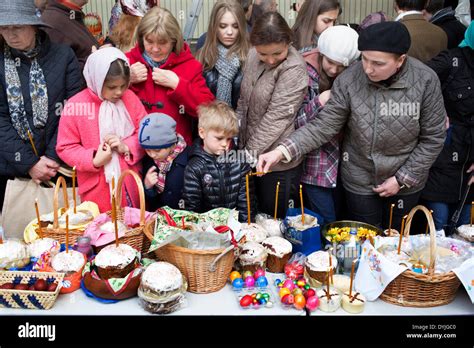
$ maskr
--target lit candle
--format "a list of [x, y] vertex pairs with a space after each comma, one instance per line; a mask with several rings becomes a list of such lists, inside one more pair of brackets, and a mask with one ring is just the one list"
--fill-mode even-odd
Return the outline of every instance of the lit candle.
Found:
[[405, 222], [408, 216], [409, 215], [404, 215], [406, 216], [403, 216], [401, 224], [401, 229], [399, 237], [398, 254], [399, 255], [401, 251], [402, 240], [404, 232]]
[[74, 209], [73, 210], [75, 215], [77, 213], [76, 208], [76, 166], [73, 167], [72, 176], [72, 183], [73, 201], [73, 205]]
[[66, 214], [66, 253], [68, 253], [69, 247], [69, 214]]
[[303, 200], [302, 189], [302, 185], [300, 185], [300, 193], [299, 191], [300, 195], [301, 209], [301, 215], [303, 227], [305, 224], [304, 209]]
[[393, 215], [393, 211], [395, 204], [391, 204], [390, 209], [389, 226], [389, 231], [388, 233], [390, 237], [391, 235], [392, 219]]
[[251, 174], [247, 174], [246, 177], [246, 197], [247, 201], [248, 219], [248, 225], [252, 224], [251, 223], [251, 215], [250, 210], [251, 212], [250, 202], [249, 185], [249, 175]]

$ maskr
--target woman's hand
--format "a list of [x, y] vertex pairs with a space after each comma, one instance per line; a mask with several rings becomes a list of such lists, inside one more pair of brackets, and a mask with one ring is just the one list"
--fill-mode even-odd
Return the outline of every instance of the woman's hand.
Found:
[[153, 188], [151, 187], [155, 186], [158, 181], [158, 175], [156, 166], [152, 166], [148, 171], [145, 177], [144, 183], [145, 187], [147, 190]]
[[130, 150], [129, 149], [128, 145], [121, 141], [120, 137], [114, 134], [109, 134], [104, 137], [104, 142], [109, 145], [112, 150], [117, 152], [122, 155], [124, 155], [128, 154]]
[[137, 62], [130, 66], [130, 83], [133, 84], [139, 83], [147, 80], [148, 76], [148, 71], [145, 65], [139, 62]]
[[320, 93], [319, 97], [319, 101], [321, 105], [321, 106], [325, 106], [325, 105], [329, 99], [331, 95], [331, 91], [329, 90], [327, 90], [321, 93]]
[[59, 164], [53, 160], [50, 159], [44, 156], [43, 155], [40, 159], [28, 172], [33, 181], [37, 184], [51, 180], [56, 175], [59, 168]]
[[257, 166], [257, 172], [263, 172], [265, 173], [269, 171], [272, 166], [280, 162], [284, 157], [281, 151], [277, 149], [276, 149], [266, 153], [265, 153], [259, 156]]
[[153, 69], [152, 77], [154, 82], [158, 85], [159, 85], [172, 89], [176, 89], [179, 83], [179, 78], [176, 73], [173, 72], [173, 71], [156, 68]]
[[380, 197], [390, 197], [395, 195], [399, 192], [400, 188], [400, 187], [394, 175], [386, 180], [382, 184], [377, 186], [378, 187], [373, 188], [373, 191], [379, 194]]
[[100, 143], [95, 156], [93, 160], [93, 163], [94, 167], [99, 168], [110, 162], [112, 158], [112, 150], [110, 146], [106, 143]]

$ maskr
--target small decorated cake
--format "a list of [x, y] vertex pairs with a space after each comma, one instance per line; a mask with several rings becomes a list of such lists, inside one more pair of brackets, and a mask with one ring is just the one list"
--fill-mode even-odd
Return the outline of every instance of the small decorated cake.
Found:
[[[329, 253], [324, 251], [317, 251], [307, 256], [305, 264], [305, 268], [308, 275], [319, 282], [325, 284], [327, 280], [328, 270], [330, 268], [329, 261]], [[337, 258], [331, 254], [331, 263], [334, 275], [337, 265]]]
[[[99, 230], [110, 233], [115, 233], [115, 226], [114, 222], [110, 221], [108, 221], [106, 222], [100, 226], [99, 225]], [[127, 226], [122, 222], [121, 221], [117, 221], [118, 231], [119, 235], [123, 235], [125, 234], [127, 230]]]
[[86, 263], [86, 259], [83, 254], [74, 250], [69, 249], [68, 252], [64, 251], [59, 253], [52, 258], [51, 265], [56, 272], [73, 273], [80, 271]]
[[30, 257], [28, 249], [26, 245], [19, 240], [11, 239], [5, 239], [0, 246], [0, 269], [21, 268], [26, 266], [30, 261]]
[[126, 244], [119, 244], [118, 247], [114, 243], [105, 247], [99, 252], [95, 258], [95, 264], [99, 275], [103, 280], [113, 278], [125, 278], [129, 273], [135, 269], [137, 258], [137, 251], [132, 247]]
[[365, 305], [366, 302], [366, 298], [361, 294], [357, 292], [353, 292], [351, 297], [350, 295], [349, 297], [349, 292], [345, 292], [342, 297], [342, 308], [349, 313], [351, 313], [355, 314], [363, 312]]
[[73, 208], [71, 208], [57, 220], [60, 225], [65, 225], [66, 223], [66, 216], [69, 216], [69, 222], [70, 226], [73, 225], [82, 225], [92, 221], [94, 217], [92, 213], [92, 212], [84, 210], [79, 211], [78, 209], [76, 213], [73, 212]]
[[348, 292], [350, 288], [350, 277], [345, 275], [338, 274], [334, 274], [332, 278], [334, 283], [332, 284], [336, 289], [342, 293]]
[[462, 225], [457, 228], [458, 234], [462, 237], [466, 239], [471, 242], [474, 242], [474, 226], [470, 226], [469, 224], [465, 225]]
[[284, 272], [284, 268], [290, 257], [292, 253], [292, 246], [290, 242], [283, 238], [275, 236], [276, 237], [270, 237], [266, 239], [262, 242], [262, 245], [266, 250], [268, 254], [266, 266], [269, 271], [275, 273], [280, 273]]
[[166, 262], [157, 262], [148, 266], [142, 275], [141, 282], [138, 293], [142, 306], [149, 312], [159, 314], [167, 314], [175, 311], [179, 309], [184, 300], [185, 293], [187, 289], [187, 282], [177, 267]]
[[240, 263], [244, 271], [249, 271], [253, 272], [257, 271], [257, 269], [261, 268], [265, 268], [265, 264], [267, 259], [267, 253], [265, 248], [261, 245], [255, 242], [246, 242], [241, 248], [239, 257]]
[[31, 257], [38, 258], [40, 258], [42, 254], [46, 253], [44, 252], [49, 252], [51, 256], [53, 256], [60, 252], [60, 243], [57, 241], [51, 238], [41, 238], [43, 239], [38, 239], [34, 241], [30, 244], [28, 246]]
[[265, 229], [261, 226], [255, 223], [251, 223], [250, 225], [248, 224], [242, 224], [242, 231], [246, 237], [246, 241], [249, 242], [255, 242], [260, 243], [264, 241], [267, 237], [267, 233]]
[[328, 292], [327, 288], [323, 288], [317, 291], [317, 295], [319, 299], [319, 309], [325, 312], [333, 312], [340, 308], [341, 304], [341, 296], [339, 292], [334, 288], [331, 287], [329, 291], [330, 297], [329, 299]]

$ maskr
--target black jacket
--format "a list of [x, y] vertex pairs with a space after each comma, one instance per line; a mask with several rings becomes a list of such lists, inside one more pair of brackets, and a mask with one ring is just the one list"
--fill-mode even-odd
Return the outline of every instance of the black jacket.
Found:
[[431, 18], [430, 22], [438, 26], [445, 31], [448, 38], [448, 44], [447, 48], [450, 49], [458, 47], [460, 43], [464, 38], [464, 35], [467, 28], [455, 17], [455, 11], [450, 8], [445, 8], [434, 14], [435, 15]]
[[[188, 146], [183, 152], [179, 154], [173, 162], [170, 171], [167, 173], [164, 191], [159, 195], [155, 188], [145, 189], [146, 203], [147, 211], [156, 211], [159, 207], [168, 206], [174, 209], [180, 209], [180, 201], [182, 198], [184, 179], [184, 174], [185, 168], [188, 162], [188, 154], [189, 150]], [[155, 165], [154, 161], [147, 155], [143, 160], [143, 181], [146, 174], [151, 167]]]
[[[442, 86], [445, 105], [450, 122], [450, 126], [444, 147], [442, 151], [430, 170], [429, 178], [423, 193], [423, 198], [427, 200], [454, 204], [458, 202], [467, 184], [468, 178], [466, 171], [474, 160], [474, 50], [468, 47], [445, 51], [427, 63], [438, 75]], [[474, 198], [472, 190], [466, 201], [471, 202]]]
[[[243, 222], [247, 220], [248, 215], [247, 211], [246, 188], [246, 174], [250, 171], [250, 167], [247, 163], [236, 160], [230, 160], [223, 156], [217, 156], [209, 154], [202, 149], [202, 140], [198, 139], [193, 145], [190, 155], [190, 159], [185, 171], [183, 198], [186, 210], [202, 213], [220, 207], [233, 209], [236, 208], [239, 212], [239, 221]], [[251, 219], [254, 219], [256, 212], [256, 205], [254, 197], [253, 180], [249, 180], [249, 188], [251, 203]]]
[[[61, 162], [56, 153], [56, 143], [59, 119], [65, 100], [71, 97], [83, 89], [81, 73], [78, 62], [71, 48], [65, 45], [52, 43], [46, 33], [40, 30], [39, 34], [42, 42], [41, 50], [37, 58], [45, 76], [48, 94], [48, 100], [49, 116], [45, 128], [39, 129], [33, 126], [32, 107], [29, 86], [29, 76], [31, 61], [19, 51], [11, 49], [13, 59], [19, 58], [21, 63], [16, 67], [20, 78], [22, 92], [26, 114], [32, 130], [35, 145], [40, 157], [44, 155], [56, 161]], [[10, 116], [6, 92], [6, 86], [3, 44], [0, 48], [0, 146], [1, 150], [0, 161], [0, 175], [22, 177], [28, 176], [29, 169], [39, 161], [39, 157], [36, 156], [29, 141], [24, 141], [20, 138], [12, 124]]]
[[[241, 85], [243, 78], [243, 73], [241, 69], [240, 69], [234, 78], [232, 88], [232, 103], [231, 107], [235, 110], [237, 108], [237, 104], [240, 96], [240, 91]], [[215, 67], [210, 70], [204, 71], [203, 75], [206, 81], [208, 87], [216, 97], [219, 73]]]

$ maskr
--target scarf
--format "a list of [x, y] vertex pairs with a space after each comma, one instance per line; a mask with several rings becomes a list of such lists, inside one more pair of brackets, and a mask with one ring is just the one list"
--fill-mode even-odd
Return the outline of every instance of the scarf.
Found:
[[162, 193], [164, 191], [167, 173], [169, 172], [172, 166], [173, 162], [179, 154], [183, 152], [187, 145], [183, 137], [179, 134], [177, 134], [178, 141], [177, 142], [172, 153], [163, 161], [155, 161], [158, 171], [158, 181], [155, 185], [158, 193]]
[[[103, 142], [105, 137], [110, 134], [114, 134], [123, 139], [132, 135], [135, 131], [135, 127], [124, 103], [121, 99], [115, 103], [104, 100], [101, 93], [106, 76], [111, 64], [118, 59], [128, 62], [126, 56], [119, 49], [112, 47], [108, 47], [96, 51], [89, 56], [84, 67], [84, 75], [88, 88], [102, 100], [99, 110], [99, 129], [100, 141]], [[112, 176], [117, 180], [121, 173], [119, 154], [115, 150], [112, 155], [112, 160], [104, 166], [104, 172], [106, 180], [111, 190]]]
[[232, 87], [233, 81], [235, 77], [239, 71], [240, 67], [240, 61], [236, 53], [232, 54], [229, 58], [228, 53], [228, 49], [223, 46], [224, 45], [219, 44], [217, 48], [218, 48], [218, 58], [215, 66], [219, 74], [218, 78], [217, 87], [216, 98], [226, 103], [230, 106], [232, 105]]
[[154, 61], [145, 51], [142, 54], [143, 57], [145, 61], [152, 69], [156, 68], [160, 68], [166, 61], [168, 58], [168, 57], [163, 60], [159, 62]]
[[[4, 55], [5, 59], [4, 63], [7, 100], [9, 108], [10, 116], [13, 126], [21, 139], [25, 141], [29, 140], [28, 133], [33, 134], [27, 118], [22, 91], [21, 83], [17, 68], [17, 61], [13, 59], [10, 47], [5, 44], [4, 49]], [[35, 128], [43, 128], [46, 124], [48, 117], [48, 94], [45, 77], [42, 69], [38, 62], [37, 57], [41, 49], [41, 41], [37, 34], [35, 47], [32, 50], [20, 52], [32, 61], [29, 74], [29, 86], [33, 117], [33, 124]]]
[[474, 50], [474, 21], [472, 21], [465, 33], [465, 37], [463, 41], [460, 43], [459, 47], [469, 47]]

